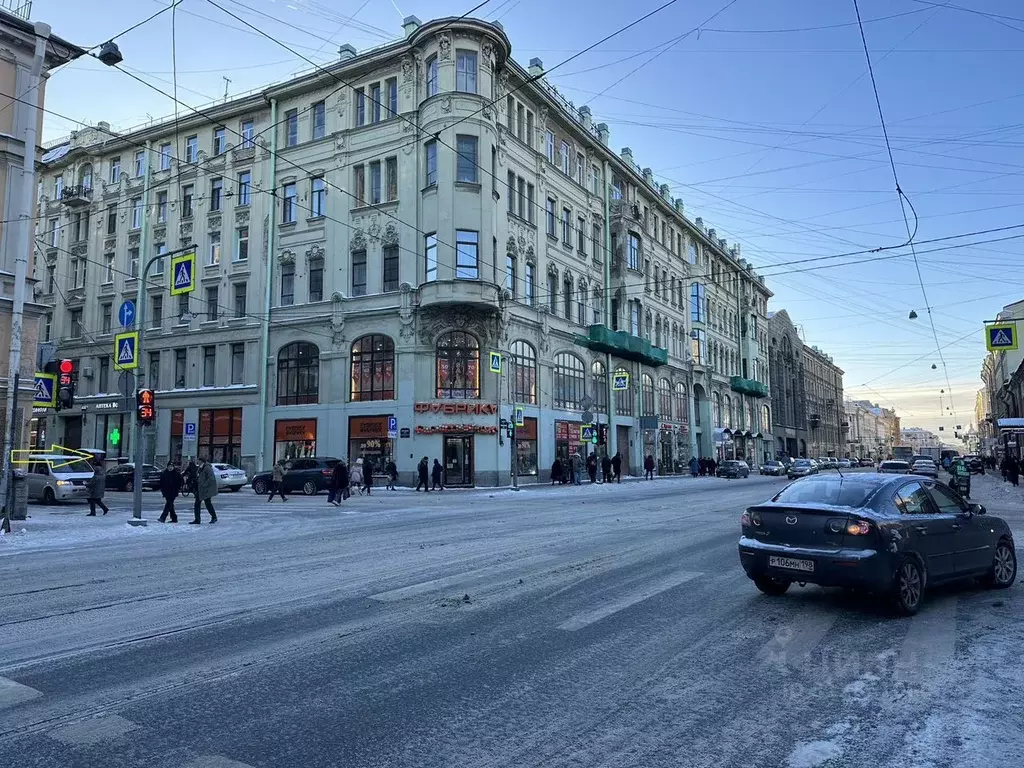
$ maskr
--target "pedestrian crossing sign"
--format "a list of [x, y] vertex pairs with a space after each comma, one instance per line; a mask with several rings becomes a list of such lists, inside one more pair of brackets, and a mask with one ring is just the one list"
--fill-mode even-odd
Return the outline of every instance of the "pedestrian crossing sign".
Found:
[[138, 347], [139, 335], [137, 331], [131, 331], [118, 334], [115, 337], [114, 348], [114, 368], [121, 371], [139, 368], [138, 353]]
[[502, 357], [500, 352], [492, 351], [489, 354], [489, 366], [490, 372], [500, 374], [502, 369]]
[[595, 426], [588, 424], [580, 426], [580, 442], [585, 443], [596, 443], [597, 439], [597, 430]]
[[1016, 334], [1016, 323], [1005, 323], [991, 324], [986, 326], [986, 341], [988, 351], [1013, 351], [1018, 349], [1018, 340]]
[[517, 427], [524, 427], [525, 423], [524, 408], [520, 406], [516, 406], [514, 410], [514, 425]]
[[196, 263], [195, 250], [172, 257], [171, 264], [172, 283], [169, 291], [172, 296], [191, 293], [195, 289], [196, 273]]
[[624, 391], [629, 389], [630, 377], [629, 372], [617, 371], [613, 374], [613, 391]]
[[56, 385], [57, 375], [43, 372], [35, 372], [34, 377], [34, 391], [33, 408], [56, 408], [57, 402], [57, 394], [58, 390]]

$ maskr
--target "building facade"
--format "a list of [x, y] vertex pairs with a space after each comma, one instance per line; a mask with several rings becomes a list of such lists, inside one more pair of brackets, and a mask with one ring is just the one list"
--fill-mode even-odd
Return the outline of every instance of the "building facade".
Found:
[[[506, 484], [514, 467], [521, 481], [545, 480], [553, 462], [579, 450], [620, 452], [626, 468], [639, 473], [644, 455], [656, 456], [660, 472], [679, 472], [693, 454], [712, 455], [723, 429], [740, 435], [732, 450], [757, 456], [770, 424], [764, 339], [769, 291], [749, 263], [681, 205], [624, 151], [611, 152], [607, 125], [595, 125], [587, 108], [577, 110], [544, 81], [541, 61], [520, 67], [500, 26], [471, 19], [443, 19], [424, 24], [409, 16], [403, 40], [358, 55], [347, 45], [330, 68], [185, 116], [121, 135], [102, 125], [81, 131], [53, 152], [44, 199], [48, 299], [54, 305], [50, 327], [64, 357], [79, 359], [83, 383], [74, 409], [56, 416], [65, 444], [104, 447], [116, 457], [132, 447], [108, 438], [129, 414], [123, 395], [135, 382], [115, 372], [111, 359], [118, 307], [138, 290], [139, 273], [148, 259], [195, 247], [199, 287], [190, 295], [170, 296], [169, 264], [156, 262], [147, 285], [142, 380], [157, 391], [158, 423], [144, 430], [146, 456], [162, 461], [197, 454], [259, 470], [277, 459], [325, 456], [393, 458], [407, 481], [421, 456], [442, 459], [448, 485]], [[607, 446], [581, 442], [584, 424], [610, 424]], [[54, 185], [71, 183], [84, 191], [75, 202], [54, 199]], [[503, 425], [519, 421], [513, 441]]]
[[928, 430], [918, 427], [907, 427], [901, 429], [901, 445], [912, 447], [916, 455], [922, 453], [922, 449], [930, 449], [941, 448], [941, 441], [939, 435]]
[[843, 372], [830, 357], [816, 347], [805, 345], [785, 309], [769, 314], [768, 329], [769, 363], [774, 420], [775, 451], [777, 456], [803, 457], [838, 456], [846, 454], [849, 423], [843, 403]]
[[865, 400], [852, 400], [845, 403], [845, 409], [849, 425], [848, 440], [848, 450], [851, 456], [870, 458], [877, 460], [891, 456], [896, 445], [901, 445], [901, 430], [899, 417], [892, 411]]

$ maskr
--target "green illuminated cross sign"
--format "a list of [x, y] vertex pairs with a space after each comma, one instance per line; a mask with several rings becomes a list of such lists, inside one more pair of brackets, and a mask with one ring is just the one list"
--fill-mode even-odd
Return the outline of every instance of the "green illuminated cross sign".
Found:
[[114, 428], [110, 431], [108, 439], [111, 445], [115, 446], [119, 444], [121, 438], [121, 434], [119, 428]]

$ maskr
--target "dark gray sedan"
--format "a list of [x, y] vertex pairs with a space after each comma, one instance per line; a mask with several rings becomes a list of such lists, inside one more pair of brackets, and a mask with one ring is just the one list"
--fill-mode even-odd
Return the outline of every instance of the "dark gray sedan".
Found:
[[796, 459], [789, 467], [787, 471], [787, 475], [789, 479], [796, 479], [819, 474], [819, 469], [817, 463], [809, 459]]
[[750, 473], [750, 469], [745, 461], [735, 460], [725, 460], [718, 466], [717, 473], [717, 477], [730, 478], [735, 479], [748, 477]]
[[1015, 545], [1010, 527], [1000, 518], [987, 516], [984, 506], [970, 503], [950, 489], [929, 478], [910, 475], [871, 474], [815, 476], [792, 483], [767, 502], [749, 508], [742, 514], [738, 556], [747, 575], [764, 594], [783, 595], [793, 583], [860, 589], [884, 595], [899, 614], [908, 615], [918, 612], [925, 587], [955, 580], [977, 578], [992, 588], [1007, 588], [1015, 582], [1017, 566]]

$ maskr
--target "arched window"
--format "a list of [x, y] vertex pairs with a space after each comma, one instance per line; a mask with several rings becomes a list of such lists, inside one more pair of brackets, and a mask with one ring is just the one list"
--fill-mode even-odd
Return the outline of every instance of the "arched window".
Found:
[[678, 382], [675, 387], [675, 408], [676, 416], [676, 421], [689, 422], [689, 411], [687, 399], [687, 391], [686, 386], [683, 382]]
[[92, 189], [93, 183], [93, 177], [92, 164], [86, 163], [79, 169], [79, 185], [86, 189]]
[[579, 402], [585, 394], [585, 369], [582, 360], [570, 353], [560, 353], [554, 356], [554, 369], [553, 374], [554, 382], [553, 407], [567, 409], [577, 409]]
[[714, 425], [717, 427], [723, 427], [722, 418], [722, 403], [720, 394], [716, 392], [712, 396], [713, 415]]
[[764, 406], [762, 410], [763, 410], [763, 422], [761, 426], [762, 431], [767, 432], [765, 433], [772, 431], [771, 411], [769, 406]]
[[642, 410], [641, 416], [655, 416], [655, 395], [653, 378], [649, 374], [643, 373], [641, 380]]
[[438, 339], [436, 347], [436, 397], [440, 399], [474, 399], [480, 397], [479, 356], [479, 344], [475, 337], [465, 332], [455, 331], [444, 334]]
[[723, 410], [724, 426], [732, 428], [737, 425], [733, 418], [732, 407], [732, 400], [729, 395], [725, 395], [723, 401]]
[[314, 404], [318, 402], [319, 372], [319, 350], [316, 345], [308, 342], [294, 342], [281, 348], [278, 355], [277, 376], [277, 405]]
[[591, 368], [591, 378], [592, 382], [591, 395], [594, 401], [594, 409], [599, 412], [606, 412], [608, 403], [607, 388], [607, 373], [604, 363], [598, 360], [593, 362]]
[[[634, 410], [635, 397], [633, 387], [636, 383], [629, 378], [630, 385], [627, 389], [615, 391], [615, 409], [616, 413], [624, 415], [633, 415]], [[620, 376], [630, 376], [625, 368], [619, 367], [614, 370], [613, 378]]]
[[659, 412], [663, 419], [668, 420], [673, 420], [672, 393], [670, 381], [665, 378], [661, 378], [659, 382]]
[[513, 402], [517, 404], [537, 404], [537, 359], [535, 350], [529, 343], [520, 340], [512, 343], [510, 349], [513, 359], [513, 373], [512, 394]]
[[351, 346], [351, 374], [350, 397], [352, 402], [361, 401], [390, 400], [395, 399], [394, 376], [394, 347], [392, 339], [385, 335], [367, 335], [356, 340]]

